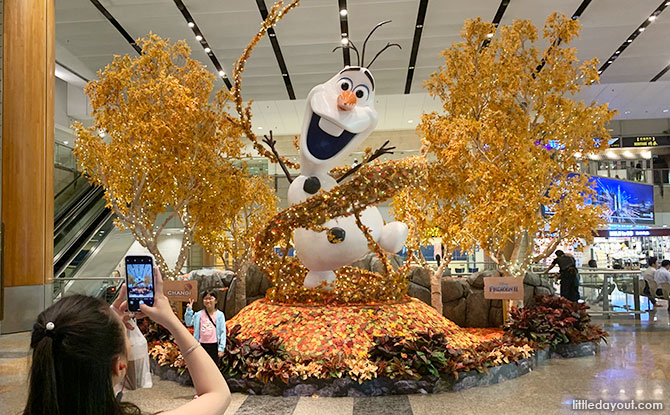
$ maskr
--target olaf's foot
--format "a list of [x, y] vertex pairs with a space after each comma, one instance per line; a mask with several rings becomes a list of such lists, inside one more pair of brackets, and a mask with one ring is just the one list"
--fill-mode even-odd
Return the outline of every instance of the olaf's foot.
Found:
[[404, 223], [395, 221], [387, 224], [381, 230], [379, 239], [377, 241], [381, 248], [390, 253], [395, 253], [401, 250], [408, 236], [408, 226]]
[[332, 271], [310, 271], [306, 276], [303, 284], [305, 288], [316, 288], [322, 286], [322, 281], [327, 284], [321, 288], [327, 290], [333, 290], [335, 286], [334, 281], [335, 283], [336, 274]]

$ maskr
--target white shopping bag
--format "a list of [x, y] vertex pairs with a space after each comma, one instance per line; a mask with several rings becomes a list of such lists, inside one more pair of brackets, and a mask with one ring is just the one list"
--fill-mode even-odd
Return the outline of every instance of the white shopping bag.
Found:
[[135, 328], [132, 330], [127, 330], [127, 334], [130, 344], [130, 350], [128, 358], [128, 363], [125, 386], [127, 389], [148, 388], [152, 388], [152, 380], [151, 376], [147, 342], [139, 328], [138, 328], [134, 319], [130, 319], [130, 323]]

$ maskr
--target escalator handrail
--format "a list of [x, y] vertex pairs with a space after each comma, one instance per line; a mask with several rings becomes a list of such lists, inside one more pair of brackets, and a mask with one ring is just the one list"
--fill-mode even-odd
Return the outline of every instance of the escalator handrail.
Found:
[[54, 196], [54, 199], [56, 199], [62, 194], [70, 187], [74, 185], [77, 180], [82, 176], [82, 173], [79, 171], [77, 171], [77, 174], [71, 182], [69, 183]]
[[67, 240], [64, 245], [60, 248], [58, 252], [54, 252], [54, 265], [56, 265], [63, 255], [72, 248], [72, 247], [88, 230], [100, 217], [102, 213], [111, 214], [111, 210], [105, 207], [101, 207], [99, 211], [93, 215], [83, 224], [79, 228], [74, 235]]
[[67, 267], [86, 244], [98, 231], [106, 223], [114, 216], [110, 209], [104, 207], [104, 209], [77, 232], [77, 233], [59, 253], [54, 256], [54, 278], [57, 278]]
[[65, 226], [70, 223], [82, 214], [83, 211], [87, 210], [86, 208], [99, 200], [104, 192], [103, 188], [96, 185], [96, 187], [92, 187], [76, 201], [76, 203], [71, 206], [69, 210], [64, 213], [54, 224], [54, 238], [58, 235]]

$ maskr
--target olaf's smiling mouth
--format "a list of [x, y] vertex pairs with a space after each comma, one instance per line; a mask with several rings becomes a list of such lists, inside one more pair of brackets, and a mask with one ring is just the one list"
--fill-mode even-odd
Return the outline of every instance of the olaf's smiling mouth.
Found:
[[343, 129], [330, 121], [313, 113], [310, 122], [307, 134], [306, 142], [309, 153], [316, 158], [320, 160], [327, 160], [338, 154], [353, 138], [356, 134]]

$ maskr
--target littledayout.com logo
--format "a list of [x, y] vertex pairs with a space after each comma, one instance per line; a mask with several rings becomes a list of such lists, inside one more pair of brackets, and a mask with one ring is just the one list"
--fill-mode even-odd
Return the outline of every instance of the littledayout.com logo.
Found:
[[645, 402], [633, 400], [629, 401], [611, 401], [595, 400], [577, 399], [572, 401], [572, 410], [577, 411], [588, 411], [593, 410], [617, 412], [618, 411], [662, 411], [664, 407], [663, 402], [653, 401], [647, 401]]

